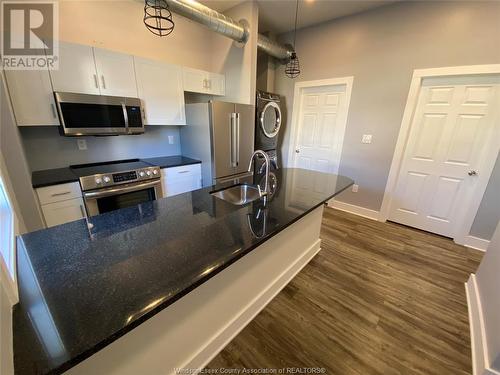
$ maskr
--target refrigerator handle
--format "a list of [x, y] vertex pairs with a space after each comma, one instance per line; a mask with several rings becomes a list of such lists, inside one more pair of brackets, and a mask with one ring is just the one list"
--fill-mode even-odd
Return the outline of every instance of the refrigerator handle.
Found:
[[230, 151], [230, 166], [234, 168], [235, 167], [237, 166], [237, 155], [236, 157], [237, 148], [236, 143], [237, 145], [237, 118], [236, 113], [231, 113], [231, 119], [230, 124], [231, 128], [230, 143], [231, 146]]
[[239, 164], [240, 158], [240, 113], [236, 113], [236, 166], [240, 165]]

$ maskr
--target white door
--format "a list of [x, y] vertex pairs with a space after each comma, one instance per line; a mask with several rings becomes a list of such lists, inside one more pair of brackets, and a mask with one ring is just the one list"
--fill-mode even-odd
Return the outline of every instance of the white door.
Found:
[[348, 109], [348, 104], [346, 98], [347, 84], [326, 86], [307, 87], [300, 90], [297, 137], [294, 147], [294, 164], [296, 168], [309, 169], [333, 174], [338, 173], [340, 159]]
[[56, 110], [54, 97], [51, 84], [48, 70], [5, 70], [5, 75], [17, 125], [20, 126], [36, 126], [59, 125], [59, 121]]
[[120, 96], [129, 97], [137, 97], [137, 90], [133, 56], [102, 49], [98, 48], [94, 48], [95, 63], [100, 87], [100, 91], [102, 95]]
[[62, 42], [59, 44], [59, 69], [50, 71], [50, 74], [54, 91], [94, 94], [100, 94], [99, 83], [95, 67], [93, 50], [91, 46], [87, 46]]
[[143, 114], [145, 118], [145, 125], [185, 125], [185, 110], [184, 95], [182, 83], [182, 68], [177, 66], [155, 61], [134, 57], [137, 82], [138, 94], [139, 98], [143, 101]]
[[421, 88], [391, 205], [388, 219], [407, 225], [453, 238], [462, 207], [467, 207], [469, 197], [474, 190], [478, 174], [482, 173], [481, 167], [489, 147], [498, 147], [498, 142], [491, 142], [498, 119], [500, 77], [460, 77], [456, 78], [430, 78], [424, 80]]

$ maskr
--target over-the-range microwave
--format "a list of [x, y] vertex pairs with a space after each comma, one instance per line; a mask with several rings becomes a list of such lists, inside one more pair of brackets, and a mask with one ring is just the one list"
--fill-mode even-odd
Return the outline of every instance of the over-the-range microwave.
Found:
[[144, 133], [144, 127], [142, 119], [141, 102], [138, 98], [95, 95], [63, 92], [55, 92], [54, 94], [61, 125], [61, 134], [68, 136], [97, 135], [113, 135], [136, 134]]

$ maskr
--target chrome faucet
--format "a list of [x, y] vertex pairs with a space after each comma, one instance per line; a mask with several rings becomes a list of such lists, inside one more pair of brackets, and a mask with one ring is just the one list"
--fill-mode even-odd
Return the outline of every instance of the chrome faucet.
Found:
[[260, 197], [267, 196], [269, 192], [269, 175], [270, 163], [270, 159], [267, 153], [261, 150], [256, 150], [252, 155], [250, 161], [248, 169], [248, 172], [251, 172], [252, 166], [255, 156], [260, 154], [264, 157], [265, 161], [266, 170], [264, 191], [263, 192], [261, 188], [259, 183], [258, 188]]

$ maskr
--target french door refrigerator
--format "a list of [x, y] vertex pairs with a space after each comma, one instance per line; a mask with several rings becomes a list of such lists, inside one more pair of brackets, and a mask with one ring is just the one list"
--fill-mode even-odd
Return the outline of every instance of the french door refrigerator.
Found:
[[180, 135], [181, 141], [182, 155], [202, 160], [202, 186], [209, 186], [216, 183], [248, 175], [247, 169], [254, 149], [255, 115], [255, 107], [251, 105], [240, 104], [217, 101], [210, 101], [206, 103], [186, 104], [186, 126], [182, 126]]

